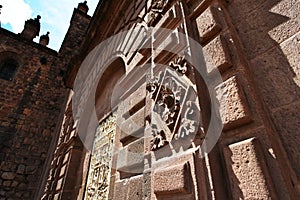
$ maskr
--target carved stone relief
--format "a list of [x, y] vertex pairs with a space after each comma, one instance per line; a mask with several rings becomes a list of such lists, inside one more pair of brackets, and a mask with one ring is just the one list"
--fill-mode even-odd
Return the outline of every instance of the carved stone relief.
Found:
[[171, 0], [152, 0], [151, 9], [149, 13], [148, 23], [151, 27], [159, 18], [161, 18], [165, 9], [167, 5], [170, 1]]
[[173, 62], [172, 60], [169, 64], [170, 68], [171, 67], [182, 74], [185, 74], [187, 71], [187, 62], [183, 56], [181, 56], [177, 57]]
[[96, 131], [90, 164], [86, 189], [85, 200], [96, 200], [100, 199], [103, 200], [108, 199], [108, 192], [110, 182], [111, 164], [113, 147], [114, 143], [114, 139], [116, 132], [116, 120], [115, 116], [111, 115], [102, 122], [99, 126]]
[[191, 82], [182, 74], [186, 72], [187, 68], [186, 63], [182, 57], [181, 57], [170, 63], [170, 65], [173, 69], [169, 68], [162, 72], [158, 73], [156, 77], [147, 85], [148, 96], [153, 100], [153, 110], [150, 121], [152, 128], [152, 133], [153, 137], [151, 145], [151, 150], [156, 150], [164, 146], [174, 140], [178, 140], [181, 138], [194, 137], [199, 127], [201, 119], [200, 118], [200, 109], [197, 96]]

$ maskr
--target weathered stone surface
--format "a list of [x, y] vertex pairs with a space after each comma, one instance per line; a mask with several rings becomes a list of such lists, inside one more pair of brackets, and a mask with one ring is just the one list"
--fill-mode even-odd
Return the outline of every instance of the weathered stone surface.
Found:
[[300, 55], [299, 57], [300, 47], [299, 43], [300, 39], [300, 30], [297, 34], [280, 44], [280, 47], [287, 60], [294, 75], [293, 79], [295, 83], [299, 88], [300, 86], [300, 64], [299, 66], [300, 60]]
[[223, 35], [220, 35], [210, 42], [203, 48], [203, 52], [206, 64], [207, 72], [209, 73], [213, 71], [214, 70], [218, 70], [221, 72], [225, 71], [227, 69], [231, 66], [231, 60], [228, 47], [224, 37], [221, 36]]
[[26, 168], [25, 165], [21, 165], [23, 164], [19, 165], [17, 170], [17, 174], [24, 174]]
[[200, 42], [203, 43], [207, 42], [209, 40], [216, 34], [220, 31], [222, 27], [221, 28], [220, 18], [219, 20], [218, 12], [216, 8], [211, 6], [203, 12], [196, 20], [197, 25], [200, 37]]
[[[253, 58], [282, 42], [288, 38], [299, 32], [300, 28], [298, 21], [299, 21], [299, 17], [298, 13], [299, 7], [299, 2], [296, 0], [284, 0], [279, 3], [278, 2], [270, 1], [263, 2], [259, 0], [260, 1], [250, 1], [246, 3], [243, 1], [237, 0], [239, 1], [234, 1], [233, 6], [229, 5], [230, 12], [234, 19], [233, 22], [245, 48], [246, 53], [248, 58]], [[246, 9], [246, 5], [251, 5]]]
[[125, 180], [119, 180], [121, 181], [117, 181], [115, 184], [115, 188], [114, 191], [118, 191], [114, 193], [114, 198], [112, 199], [118, 199], [122, 200], [125, 199], [123, 200], [127, 199], [128, 186], [128, 182]]
[[141, 138], [131, 143], [122, 149], [118, 151], [118, 157], [117, 168], [122, 172], [126, 173], [139, 174], [143, 172], [144, 153], [144, 138]]
[[1, 176], [2, 179], [7, 180], [11, 180], [15, 178], [15, 173], [11, 172], [4, 172]]
[[114, 198], [112, 199], [125, 200], [129, 199], [136, 200], [142, 200], [143, 198], [142, 188], [143, 180], [143, 176], [136, 176], [126, 180], [117, 181], [115, 185], [115, 189]]
[[300, 102], [298, 101], [297, 103], [282, 107], [277, 110], [272, 114], [273, 116], [274, 124], [278, 132], [282, 139], [283, 146], [287, 152], [287, 154], [294, 170], [299, 178], [300, 178], [300, 147], [299, 149], [300, 137], [299, 131], [300, 123]]
[[218, 108], [220, 112], [220, 116], [224, 125], [224, 130], [229, 129], [248, 122], [251, 120], [250, 111], [242, 87], [239, 82], [237, 76], [235, 76], [230, 78], [218, 86], [216, 88], [216, 93], [219, 105], [216, 107]]
[[[280, 49], [281, 48], [276, 47], [256, 58], [251, 61], [251, 68], [255, 82], [261, 94], [266, 105], [271, 109], [285, 105], [297, 101], [300, 97], [300, 93], [299, 86], [295, 82], [295, 73], [291, 69], [290, 65], [285, 56]], [[296, 72], [300, 70], [295, 69]]]
[[[298, 33], [299, 35], [300, 28], [299, 23], [300, 15], [299, 17], [300, 2], [296, 0], [282, 0], [277, 4], [273, 5], [275, 4], [271, 2], [264, 7], [272, 8], [268, 11], [276, 15], [277, 21], [281, 22], [280, 24], [269, 31], [268, 33], [273, 40], [277, 43], [279, 44], [296, 34]], [[289, 46], [292, 47], [293, 45]], [[297, 45], [293, 46], [296, 47]]]
[[168, 168], [160, 169], [155, 170], [153, 177], [153, 188], [155, 193], [159, 195], [160, 194], [181, 193], [190, 193], [192, 187], [191, 176], [190, 172], [189, 163], [185, 163], [185, 164], [176, 165]]
[[[143, 186], [143, 176], [136, 176], [131, 178], [128, 187], [128, 195], [127, 199], [134, 200], [142, 200], [143, 198], [143, 190], [142, 192]], [[116, 192], [118, 192], [117, 190]]]
[[231, 144], [223, 149], [228, 177], [230, 183], [230, 187], [233, 199], [277, 199], [273, 192], [272, 182], [269, 177], [268, 170], [264, 161], [264, 157], [262, 153], [260, 145], [255, 138], [251, 138], [237, 143]]
[[26, 173], [29, 174], [33, 174], [36, 170], [36, 166], [27, 166], [26, 169]]

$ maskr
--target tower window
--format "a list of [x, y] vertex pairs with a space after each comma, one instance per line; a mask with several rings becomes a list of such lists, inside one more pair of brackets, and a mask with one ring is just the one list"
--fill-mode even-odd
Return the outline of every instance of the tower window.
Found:
[[18, 64], [16, 60], [9, 58], [6, 59], [1, 62], [0, 63], [0, 78], [2, 79], [9, 80], [9, 81], [13, 80], [13, 78], [15, 74], [18, 67]]

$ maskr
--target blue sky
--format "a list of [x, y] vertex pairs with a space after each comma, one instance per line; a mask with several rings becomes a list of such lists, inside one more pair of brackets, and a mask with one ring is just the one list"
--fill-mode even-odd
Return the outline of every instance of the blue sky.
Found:
[[[0, 0], [0, 4], [3, 5], [1, 12], [0, 18], [2, 27], [11, 31], [15, 33], [19, 33], [23, 30], [24, 24], [27, 19], [34, 18], [38, 15], [41, 15], [41, 27], [40, 36], [47, 33], [48, 30], [50, 33], [50, 42], [48, 47], [58, 51], [60, 47], [66, 33], [68, 29], [73, 10], [79, 3], [85, 0]], [[99, 0], [88, 0], [89, 11], [88, 14], [92, 16]], [[38, 37], [34, 39], [37, 43], [39, 39]]]

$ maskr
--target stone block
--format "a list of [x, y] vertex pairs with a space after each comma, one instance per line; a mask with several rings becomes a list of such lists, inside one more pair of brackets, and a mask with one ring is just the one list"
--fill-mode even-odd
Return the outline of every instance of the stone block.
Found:
[[274, 193], [272, 182], [269, 175], [268, 171], [260, 145], [257, 139], [251, 138], [246, 140], [228, 145], [228, 146], [223, 149], [228, 178], [233, 199], [277, 199]]
[[19, 190], [26, 190], [27, 189], [27, 185], [24, 183], [20, 183], [18, 187]]
[[119, 180], [121, 181], [116, 181], [115, 186], [114, 192], [114, 196], [113, 199], [124, 200], [128, 199], [127, 198], [128, 188], [127, 180]]
[[37, 168], [36, 166], [27, 166], [26, 169], [26, 173], [29, 174], [34, 174], [36, 172]]
[[274, 6], [268, 11], [275, 14], [275, 15], [276, 16], [272, 15], [273, 19], [275, 20], [278, 25], [272, 28], [268, 33], [272, 40], [279, 44], [296, 34], [299, 34], [300, 28], [299, 22], [300, 16], [299, 18], [300, 2], [297, 0], [284, 0], [279, 3], [274, 5], [274, 3], [269, 2], [265, 5], [265, 9], [270, 8], [270, 6]]
[[13, 181], [11, 186], [15, 188], [16, 188], [19, 183], [17, 181]]
[[142, 192], [143, 186], [143, 182], [144, 180], [142, 175], [138, 175], [140, 176], [135, 176], [124, 180], [116, 181], [115, 185], [114, 194], [114, 198], [112, 199], [121, 200], [142, 200], [143, 198], [143, 190]]
[[2, 187], [10, 187], [11, 185], [11, 181], [4, 181], [2, 185], [4, 186]]
[[[229, 6], [229, 10], [230, 14], [233, 18], [233, 23], [239, 35], [244, 47], [244, 49], [246, 52], [246, 56], [251, 59], [263, 53], [273, 47], [279, 44], [295, 34], [300, 31], [299, 24], [299, 17], [298, 13], [299, 7], [299, 3], [297, 0], [276, 2], [270, 1], [260, 1], [262, 0], [254, 1], [252, 0], [246, 3], [244, 1], [238, 0], [233, 5], [237, 4], [242, 7], [233, 7]], [[253, 4], [247, 8], [245, 8], [248, 4]], [[253, 10], [249, 10], [250, 7]]]
[[300, 64], [299, 66], [300, 60], [300, 55], [299, 57], [300, 47], [299, 43], [300, 39], [300, 30], [296, 35], [287, 40], [280, 44], [280, 47], [283, 53], [286, 57], [286, 59], [288, 62], [291, 68], [291, 70], [294, 74], [293, 80], [298, 87], [300, 87]]
[[120, 150], [119, 150], [118, 154], [117, 167], [118, 170], [124, 173], [134, 174], [138, 174], [143, 173], [144, 167], [143, 169], [144, 159], [144, 140], [145, 139], [141, 138], [140, 139], [133, 142], [128, 145]]
[[224, 125], [224, 130], [227, 130], [243, 124], [247, 123], [251, 121], [251, 117], [249, 108], [245, 95], [239, 82], [237, 77], [235, 76], [230, 78], [216, 87], [216, 93], [218, 102], [219, 100], [217, 107], [219, 110], [221, 119]]
[[[139, 87], [135, 90], [127, 97], [120, 103], [120, 107], [118, 109], [119, 114], [124, 115], [129, 114], [131, 113], [127, 113], [132, 110], [136, 111], [138, 110], [133, 108], [136, 106], [136, 105], [142, 105], [138, 107], [140, 107], [144, 105], [146, 104], [144, 103], [141, 104], [144, 100], [146, 96], [146, 84], [144, 84], [140, 86], [136, 86]], [[124, 90], [126, 90], [125, 87]]]
[[192, 184], [191, 180], [191, 174], [190, 170], [189, 163], [185, 163], [185, 164], [176, 165], [174, 166], [162, 169], [158, 169], [154, 171], [153, 180], [153, 186], [154, 192], [158, 195], [170, 194], [183, 193], [191, 193]]
[[219, 35], [205, 46], [203, 49], [203, 53], [205, 60], [207, 70], [208, 74], [214, 70], [218, 70], [221, 72], [225, 71], [227, 69], [231, 66], [231, 60], [229, 50], [226, 42], [224, 37], [221, 36], [223, 35]]
[[278, 109], [273, 113], [272, 114], [273, 121], [276, 129], [278, 133], [282, 139], [282, 144], [286, 151], [292, 167], [294, 170], [299, 180], [300, 178], [300, 147], [299, 149], [300, 139], [299, 129], [300, 125], [300, 103], [299, 101], [295, 104], [291, 104], [288, 106], [283, 107]]
[[[265, 53], [263, 55], [251, 60], [251, 69], [255, 83], [258, 87], [260, 93], [269, 109], [273, 109], [281, 106], [289, 104], [296, 101], [300, 99], [300, 94], [299, 85], [297, 85], [297, 80], [299, 76], [295, 76], [295, 72], [299, 71], [295, 66], [294, 70], [290, 67], [290, 62], [279, 47], [276, 47]], [[298, 50], [294, 49], [296, 52]], [[296, 58], [296, 53], [294, 55]]]
[[[142, 192], [143, 184], [143, 176], [141, 175], [142, 176], [137, 176], [130, 178], [130, 180], [128, 186], [128, 194], [127, 199], [134, 200], [142, 200], [143, 198], [143, 190]], [[116, 192], [118, 192], [117, 190]]]
[[200, 43], [204, 43], [213, 38], [217, 33], [221, 31], [222, 28], [218, 14], [217, 8], [211, 6], [205, 10], [200, 16], [196, 18], [196, 21], [199, 33], [200, 39]]
[[63, 180], [65, 179], [62, 178], [57, 181], [56, 190], [57, 191], [61, 189], [63, 185]]
[[17, 174], [24, 174], [25, 172], [26, 166], [21, 164], [22, 165], [19, 165], [17, 170]]
[[10, 172], [4, 172], [1, 176], [2, 179], [6, 180], [10, 180], [14, 179], [16, 175], [14, 174], [16, 173]]

